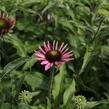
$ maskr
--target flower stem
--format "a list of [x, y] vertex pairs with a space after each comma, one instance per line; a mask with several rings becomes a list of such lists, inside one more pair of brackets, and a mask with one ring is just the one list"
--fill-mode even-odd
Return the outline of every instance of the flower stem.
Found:
[[51, 102], [51, 107], [52, 105], [52, 91], [54, 78], [55, 69], [53, 68], [50, 73], [50, 77], [49, 90], [49, 98]]
[[2, 58], [3, 60], [4, 49], [3, 45], [4, 47], [3, 40], [3, 35], [0, 35], [0, 67], [4, 66], [3, 65], [2, 61], [3, 63], [3, 61]]

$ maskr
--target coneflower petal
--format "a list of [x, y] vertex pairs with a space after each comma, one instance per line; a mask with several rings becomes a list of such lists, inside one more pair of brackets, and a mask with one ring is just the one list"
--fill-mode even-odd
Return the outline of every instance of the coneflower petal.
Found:
[[74, 58], [63, 58], [62, 61], [67, 61], [74, 60]]
[[10, 30], [14, 27], [15, 23], [15, 19], [13, 17], [9, 17], [8, 14], [4, 13], [1, 13], [0, 11], [0, 21], [4, 23], [0, 25], [0, 34], [4, 34], [10, 32]]
[[39, 44], [39, 48], [41, 52], [45, 54], [45, 52]]
[[35, 60], [47, 60], [45, 58], [37, 57], [36, 56]]
[[49, 50], [45, 42], [44, 43], [44, 48], [46, 52]]
[[63, 56], [68, 55], [72, 53], [72, 51], [70, 51], [68, 52], [63, 54]]
[[61, 50], [64, 44], [64, 42], [63, 42], [60, 47], [59, 50]]
[[46, 72], [49, 68], [50, 70], [51, 64], [52, 63], [49, 63], [45, 65], [45, 70]]
[[55, 41], [54, 39], [52, 48], [54, 51], [55, 47]]
[[51, 63], [51, 68], [53, 65], [53, 63]]
[[40, 57], [45, 58], [45, 56], [39, 52], [37, 51], [35, 51], [34, 55], [35, 53], [35, 55]]
[[41, 64], [42, 65], [48, 64], [50, 62], [46, 61], [42, 61]]
[[48, 40], [48, 50], [51, 50], [50, 43]]
[[70, 49], [68, 47], [66, 50], [61, 53], [64, 54]]
[[63, 62], [55, 62], [55, 65], [59, 67], [63, 64], [65, 63]]
[[58, 42], [57, 40], [55, 50], [59, 49], [58, 48]]
[[71, 54], [64, 54], [63, 57], [69, 57], [73, 55], [73, 53], [69, 53]]
[[59, 51], [63, 52], [63, 51], [67, 46], [69, 44], [67, 44]]

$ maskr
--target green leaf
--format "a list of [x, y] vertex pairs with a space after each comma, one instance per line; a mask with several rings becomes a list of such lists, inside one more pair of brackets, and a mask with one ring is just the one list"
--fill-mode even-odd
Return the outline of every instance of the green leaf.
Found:
[[66, 90], [63, 97], [63, 101], [65, 106], [69, 105], [68, 104], [68, 102], [69, 104], [74, 94], [76, 89], [75, 88], [75, 80], [73, 78], [72, 82]]
[[38, 72], [29, 72], [25, 77], [25, 81], [26, 81], [28, 85], [30, 85], [33, 90], [35, 90], [35, 88], [46, 90], [48, 90], [48, 78], [42, 74]]
[[51, 109], [51, 103], [49, 99], [47, 97], [47, 109]]
[[81, 68], [79, 74], [82, 74], [90, 61], [91, 60], [94, 53], [93, 52], [93, 48], [89, 47], [87, 47], [86, 50], [83, 60], [83, 63]]
[[56, 5], [54, 4], [56, 3], [52, 2], [47, 5], [49, 6], [47, 6], [42, 10], [42, 14], [43, 14], [48, 10], [51, 8], [54, 8], [52, 7]]
[[104, 45], [104, 46], [101, 47], [101, 56], [105, 58], [107, 57], [108, 59], [109, 55], [109, 46]]
[[4, 68], [4, 75], [1, 77], [3, 77], [7, 74], [14, 70], [15, 70], [21, 66], [23, 64], [30, 58], [26, 57], [22, 57], [17, 59], [16, 59], [13, 61], [7, 64]]
[[32, 55], [30, 60], [28, 60], [25, 64], [23, 68], [25, 70], [29, 69], [37, 62], [34, 58], [37, 56], [33, 55]]
[[40, 0], [23, 0], [22, 4], [20, 5], [25, 6], [30, 5], [36, 3], [40, 3], [42, 1]]
[[56, 75], [54, 79], [53, 90], [53, 97], [55, 101], [58, 101], [59, 97], [63, 90], [64, 84], [64, 80], [67, 72], [65, 66], [66, 65], [64, 65], [60, 67], [60, 71], [59, 74]]
[[109, 104], [109, 100], [103, 100], [101, 101], [95, 101], [87, 102], [85, 106], [85, 109], [89, 109], [101, 104]]
[[96, 102], [92, 101], [94, 102], [87, 102], [85, 106], [85, 109], [89, 109], [94, 107], [98, 105], [99, 105], [99, 103], [95, 101]]
[[109, 11], [105, 9], [99, 9], [98, 12], [100, 15], [104, 16], [109, 14]]
[[14, 34], [8, 34], [8, 35], [4, 37], [4, 39], [7, 43], [8, 42], [12, 44], [15, 49], [16, 47], [17, 53], [18, 55], [23, 57], [27, 56], [27, 52], [25, 48], [25, 44], [23, 42], [19, 37], [18, 39], [18, 36]]
[[8, 103], [3, 103], [1, 107], [1, 109], [10, 109], [10, 104]]
[[19, 103], [18, 105], [18, 109], [31, 109], [29, 105], [24, 103]]
[[62, 18], [58, 20], [59, 24], [60, 24], [67, 30], [69, 30], [73, 32], [73, 27], [70, 21], [71, 20], [64, 19], [66, 18]]

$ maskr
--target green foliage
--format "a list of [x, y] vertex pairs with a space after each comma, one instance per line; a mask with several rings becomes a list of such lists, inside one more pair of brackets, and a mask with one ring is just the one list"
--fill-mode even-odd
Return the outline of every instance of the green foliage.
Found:
[[29, 72], [27, 75], [26, 73], [25, 80], [27, 83], [27, 84], [31, 86], [32, 90], [35, 90], [35, 88], [39, 88], [44, 90], [48, 90], [48, 78], [40, 73], [36, 72]]
[[64, 105], [67, 106], [70, 102], [74, 95], [76, 90], [75, 87], [75, 80], [72, 80], [71, 84], [70, 85], [65, 91], [63, 98]]
[[13, 70], [17, 69], [19, 67], [27, 61], [29, 59], [26, 57], [22, 57], [24, 58], [19, 58], [7, 64], [4, 68], [4, 75], [2, 76], [4, 76], [9, 73]]
[[55, 76], [54, 80], [53, 93], [53, 97], [56, 102], [59, 102], [59, 99], [62, 99], [58, 96], [63, 92], [64, 85], [64, 81], [67, 71], [66, 73], [65, 65], [63, 65], [60, 69], [60, 73]]
[[[4, 35], [0, 35], [0, 109], [73, 109], [80, 109], [81, 107], [85, 109], [108, 109], [109, 105], [109, 84], [108, 86], [109, 78], [109, 22], [109, 0], [46, 0], [0, 0], [0, 11], [6, 13], [10, 16], [12, 16], [16, 19], [16, 23], [14, 29], [9, 33]], [[68, 62], [62, 66], [54, 72], [53, 85], [51, 95], [53, 95], [49, 99], [49, 89], [50, 75], [51, 69], [45, 72], [43, 66], [41, 66], [39, 62], [35, 60], [34, 50], [38, 51], [38, 46], [49, 40], [51, 42], [54, 40], [58, 40], [60, 44], [63, 42], [67, 43], [71, 51], [72, 49], [75, 59], [76, 60]], [[24, 90], [32, 94], [30, 102], [24, 102], [23, 100], [19, 100], [19, 97]], [[84, 104], [80, 103], [81, 99], [79, 103], [73, 101], [79, 96], [83, 96], [86, 100]]]

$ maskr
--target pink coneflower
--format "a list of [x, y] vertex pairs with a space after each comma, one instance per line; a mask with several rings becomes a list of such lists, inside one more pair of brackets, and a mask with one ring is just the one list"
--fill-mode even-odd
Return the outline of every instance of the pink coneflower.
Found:
[[9, 32], [14, 26], [15, 22], [15, 19], [12, 17], [8, 17], [8, 15], [3, 13], [0, 13], [0, 34], [4, 34]]
[[47, 70], [54, 66], [58, 66], [58, 67], [63, 64], [64, 64], [64, 62], [72, 60], [73, 60], [75, 59], [71, 57], [69, 57], [73, 55], [71, 50], [70, 52], [68, 47], [67, 49], [67, 43], [65, 46], [64, 41], [58, 49], [58, 41], [56, 41], [54, 40], [52, 47], [49, 42], [49, 40], [47, 44], [44, 42], [44, 44], [43, 49], [40, 45], [39, 48], [42, 53], [41, 53], [37, 51], [36, 50], [34, 54], [39, 57], [34, 58], [37, 60], [43, 61], [41, 63], [41, 65], [45, 65], [45, 70]]

